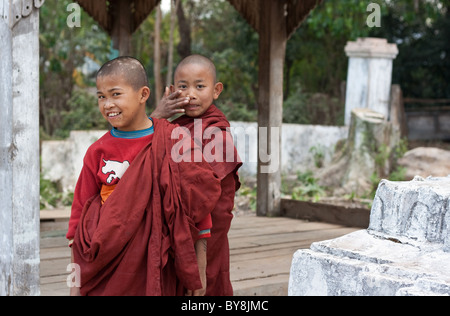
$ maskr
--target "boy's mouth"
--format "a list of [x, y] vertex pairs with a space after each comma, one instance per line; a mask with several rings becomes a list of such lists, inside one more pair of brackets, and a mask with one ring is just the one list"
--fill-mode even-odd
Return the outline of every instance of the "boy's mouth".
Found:
[[109, 118], [114, 118], [120, 115], [122, 113], [118, 112], [110, 112], [112, 113], [108, 113], [107, 116]]
[[198, 109], [200, 106], [201, 105], [194, 104], [190, 104], [186, 106], [185, 109], [188, 110], [192, 110], [190, 111]]

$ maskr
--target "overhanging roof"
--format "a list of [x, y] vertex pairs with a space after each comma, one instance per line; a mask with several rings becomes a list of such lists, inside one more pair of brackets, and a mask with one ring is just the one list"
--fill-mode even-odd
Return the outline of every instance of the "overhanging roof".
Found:
[[[116, 14], [115, 9], [119, 0], [77, 0], [83, 9], [97, 21], [100, 26], [110, 34], [112, 31], [112, 22]], [[287, 32], [288, 36], [292, 35], [310, 12], [321, 0], [270, 0], [279, 2], [281, 5], [286, 6], [287, 17], [286, 21], [287, 25]], [[260, 28], [260, 8], [265, 2], [261, 0], [228, 0], [259, 34]], [[132, 18], [131, 32], [132, 34], [154, 9], [161, 0], [128, 0], [131, 6]]]
[[[88, 14], [94, 18], [101, 27], [111, 35], [113, 25], [112, 22], [115, 16], [121, 13], [117, 12], [117, 3], [121, 0], [76, 0], [80, 5]], [[129, 0], [128, 3], [130, 2], [132, 18], [131, 33], [135, 32], [140, 25], [154, 9], [161, 0]]]
[[[287, 26], [287, 34], [289, 38], [300, 25], [315, 6], [323, 0], [274, 0], [286, 6], [287, 20], [286, 19]], [[264, 5], [264, 1], [258, 0], [228, 0], [236, 9], [259, 34], [260, 30], [260, 11], [261, 5]]]

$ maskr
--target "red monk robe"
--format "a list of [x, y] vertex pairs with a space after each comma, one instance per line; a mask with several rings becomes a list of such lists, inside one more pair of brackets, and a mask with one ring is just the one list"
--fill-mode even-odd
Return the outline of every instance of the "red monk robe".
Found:
[[[213, 225], [211, 232], [211, 238], [208, 239], [207, 262], [207, 290], [206, 295], [211, 296], [233, 296], [233, 290], [230, 278], [228, 233], [231, 225], [235, 194], [240, 186], [239, 178], [237, 172], [242, 165], [241, 160], [234, 145], [232, 137], [228, 130], [230, 125], [224, 114], [216, 107], [216, 106], [211, 105], [207, 111], [201, 116], [196, 118], [191, 118], [187, 116], [182, 116], [172, 123], [189, 128], [192, 137], [202, 139], [195, 139], [196, 143], [203, 145], [203, 152], [206, 159], [209, 156], [210, 165], [221, 181], [221, 195], [219, 200], [211, 214]], [[214, 156], [215, 160], [211, 162], [211, 156]], [[201, 126], [201, 131], [196, 130]], [[222, 153], [216, 152], [223, 149]]]
[[[81, 277], [81, 295], [90, 295], [138, 296], [147, 295], [185, 295], [185, 289], [199, 290], [202, 286], [199, 274], [194, 244], [199, 233], [195, 225], [214, 209], [221, 193], [220, 181], [206, 162], [174, 162], [171, 156], [172, 146], [179, 141], [171, 139], [172, 130], [177, 127], [164, 120], [153, 119], [155, 131], [152, 142], [140, 152], [126, 172], [114, 191], [102, 207], [100, 195], [92, 197], [84, 208], [73, 244], [74, 262], [80, 265]], [[190, 155], [199, 150], [191, 140], [192, 150], [184, 155]]]

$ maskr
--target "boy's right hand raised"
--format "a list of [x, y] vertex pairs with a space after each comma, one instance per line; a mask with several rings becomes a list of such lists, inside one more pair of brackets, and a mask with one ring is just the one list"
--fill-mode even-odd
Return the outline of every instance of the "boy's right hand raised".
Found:
[[180, 91], [175, 91], [174, 86], [166, 87], [164, 95], [162, 99], [155, 110], [150, 116], [159, 119], [166, 119], [170, 118], [175, 115], [185, 113], [185, 109], [183, 107], [189, 104], [189, 98], [179, 98], [182, 92]]

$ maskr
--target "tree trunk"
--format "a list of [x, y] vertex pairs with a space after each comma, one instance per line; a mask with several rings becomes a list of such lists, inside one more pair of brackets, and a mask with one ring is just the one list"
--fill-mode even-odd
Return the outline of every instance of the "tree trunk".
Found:
[[173, 82], [173, 65], [174, 43], [174, 35], [176, 20], [176, 15], [180, 2], [180, 0], [171, 0], [171, 6], [170, 33], [169, 38], [168, 59], [168, 69], [166, 82], [168, 86], [169, 85]]
[[184, 12], [182, 0], [179, 0], [179, 4], [177, 10], [178, 23], [179, 25], [180, 42], [177, 48], [179, 54], [182, 59], [190, 55], [191, 55], [191, 30], [190, 21], [186, 17]]
[[161, 76], [161, 61], [160, 32], [162, 16], [160, 4], [156, 8], [155, 36], [154, 39], [154, 67], [155, 89], [155, 105], [157, 105], [162, 98], [163, 86]]

